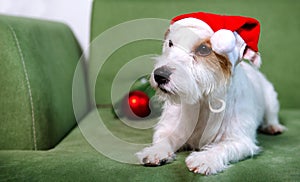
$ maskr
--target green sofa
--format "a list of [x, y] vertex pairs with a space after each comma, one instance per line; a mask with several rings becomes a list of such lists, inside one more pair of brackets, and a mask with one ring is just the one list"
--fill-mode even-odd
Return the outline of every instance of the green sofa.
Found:
[[[297, 58], [300, 26], [298, 22], [300, 2], [289, 0], [275, 0], [271, 2], [253, 0], [245, 2], [231, 0], [225, 1], [199, 1], [187, 2], [176, 0], [171, 3], [167, 1], [119, 1], [95, 0], [93, 7], [90, 57], [87, 63], [82, 56], [82, 52], [71, 30], [65, 25], [61, 23], [0, 15], [0, 159], [0, 181], [300, 181], [300, 139], [298, 135], [300, 127], [300, 95], [298, 90], [300, 83], [297, 77], [300, 64]], [[129, 144], [146, 144], [151, 142], [152, 129], [137, 129], [128, 126], [115, 117], [111, 108], [112, 103], [111, 94], [115, 87], [115, 78], [121, 69], [126, 67], [127, 63], [143, 55], [160, 54], [161, 40], [137, 40], [120, 47], [109, 55], [99, 70], [103, 53], [99, 50], [111, 45], [101, 43], [99, 39], [107, 29], [126, 21], [141, 18], [154, 18], [169, 19], [179, 14], [193, 11], [204, 11], [251, 16], [259, 19], [262, 25], [260, 48], [263, 60], [262, 70], [273, 84], [278, 92], [281, 105], [280, 120], [289, 129], [285, 133], [275, 136], [258, 134], [259, 145], [263, 148], [263, 152], [258, 155], [234, 164], [222, 173], [207, 177], [189, 172], [183, 161], [190, 152], [179, 152], [175, 162], [161, 167], [148, 167], [126, 162], [126, 155], [130, 147], [121, 148], [113, 144], [114, 140], [106, 140], [112, 135]], [[133, 77], [124, 75], [119, 84], [130, 84]], [[138, 68], [130, 68], [133, 73]]]

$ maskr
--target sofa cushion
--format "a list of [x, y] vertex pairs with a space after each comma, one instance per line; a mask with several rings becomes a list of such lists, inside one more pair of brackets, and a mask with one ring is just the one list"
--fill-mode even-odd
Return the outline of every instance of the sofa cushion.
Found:
[[[76, 123], [72, 106], [72, 82], [74, 71], [81, 54], [81, 50], [73, 34], [67, 26], [61, 23], [24, 18], [4, 16], [0, 16], [0, 103], [0, 149], [47, 149], [52, 147], [61, 140]], [[82, 101], [81, 114], [86, 113], [87, 103]], [[84, 87], [81, 93], [86, 94]]]
[[[179, 181], [283, 181], [298, 181], [300, 177], [299, 168], [300, 160], [298, 153], [300, 149], [300, 139], [298, 135], [300, 127], [300, 110], [282, 110], [280, 114], [281, 119], [288, 129], [284, 134], [274, 136], [259, 134], [258, 137], [259, 145], [264, 149], [261, 154], [234, 164], [223, 172], [216, 175], [207, 177], [191, 173], [187, 168], [184, 161], [190, 152], [183, 152], [177, 153], [177, 158], [173, 163], [159, 167], [145, 167], [141, 165], [121, 163], [106, 157], [95, 149], [90, 145], [77, 126], [62, 142], [53, 149], [48, 151], [10, 151], [0, 150], [0, 164], [1, 174], [0, 176], [2, 180], [27, 181], [125, 181]], [[136, 130], [129, 128], [113, 116], [111, 109], [101, 109], [99, 112], [106, 126], [119, 139], [133, 143], [137, 143], [146, 142], [151, 140], [152, 130]], [[86, 128], [90, 132], [99, 127], [98, 112], [95, 110], [85, 117], [80, 124], [82, 128]], [[95, 133], [95, 137], [89, 142], [101, 144], [98, 136], [103, 134], [99, 133]], [[113, 153], [123, 153], [123, 149], [110, 152]], [[119, 146], [111, 146], [117, 149]]]

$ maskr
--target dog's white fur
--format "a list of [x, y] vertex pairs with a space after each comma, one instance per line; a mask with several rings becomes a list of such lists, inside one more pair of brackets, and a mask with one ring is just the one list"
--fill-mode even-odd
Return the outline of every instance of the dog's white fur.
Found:
[[[154, 70], [166, 66], [172, 73], [167, 84], [160, 85], [156, 82], [153, 73], [150, 80], [153, 87], [157, 89], [157, 93], [165, 102], [161, 118], [155, 129], [152, 146], [146, 148], [137, 154], [141, 163], [148, 165], [159, 165], [173, 161], [177, 150], [186, 145], [193, 149], [199, 150], [191, 153], [186, 159], [186, 165], [190, 171], [207, 175], [217, 173], [225, 169], [230, 162], [235, 162], [258, 153], [260, 149], [256, 144], [256, 131], [259, 126], [264, 131], [271, 134], [280, 133], [284, 130], [284, 126], [280, 125], [278, 119], [279, 104], [277, 100], [277, 95], [271, 83], [252, 64], [241, 62], [245, 47], [244, 41], [234, 31], [232, 35], [235, 39], [234, 47], [222, 52], [217, 50], [217, 42], [222, 40], [214, 38], [215, 33], [207, 27], [198, 27], [175, 23], [170, 28], [165, 41], [162, 55], [158, 57]], [[193, 51], [196, 44], [209, 40], [213, 51], [211, 54], [222, 56], [230, 62], [230, 66], [223, 68], [216, 62], [211, 63], [211, 57], [194, 56]], [[217, 60], [221, 57], [213, 57]]]

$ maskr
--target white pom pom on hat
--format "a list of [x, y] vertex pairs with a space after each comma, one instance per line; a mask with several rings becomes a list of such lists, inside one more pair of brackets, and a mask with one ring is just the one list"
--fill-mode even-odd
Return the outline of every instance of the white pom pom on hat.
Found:
[[233, 51], [234, 48], [236, 44], [236, 40], [234, 35], [232, 31], [224, 29], [221, 29], [214, 33], [210, 40], [212, 45], [212, 49], [216, 52], [220, 54], [225, 54]]

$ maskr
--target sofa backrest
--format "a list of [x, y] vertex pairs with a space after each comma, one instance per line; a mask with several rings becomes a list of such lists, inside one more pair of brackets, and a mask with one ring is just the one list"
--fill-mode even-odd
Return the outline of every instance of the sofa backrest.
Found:
[[[81, 55], [81, 49], [71, 30], [64, 24], [53, 22], [24, 18], [5, 16], [0, 15], [0, 20], [0, 123], [0, 149], [31, 149], [35, 150], [44, 149], [48, 149], [54, 146], [73, 128], [76, 123], [72, 105], [72, 84], [74, 71], [79, 59]], [[82, 101], [81, 116], [87, 111], [87, 101]], [[82, 88], [82, 95], [86, 94], [85, 88]]]
[[[261, 70], [274, 85], [278, 92], [278, 96], [281, 104], [281, 108], [300, 108], [300, 95], [298, 89], [300, 86], [300, 82], [297, 77], [300, 64], [298, 60], [297, 53], [299, 49], [298, 43], [300, 40], [299, 32], [300, 26], [298, 18], [300, 14], [294, 3], [278, 0], [272, 1], [272, 5], [267, 1], [238, 1], [229, 0], [222, 2], [197, 0], [192, 2], [180, 1], [133, 1], [127, 0], [121, 1], [95, 0], [94, 3], [92, 21], [92, 41], [96, 41], [99, 36], [108, 29], [127, 21], [144, 18], [157, 18], [170, 19], [180, 14], [201, 11], [223, 14], [248, 16], [258, 19], [261, 24], [261, 33], [259, 47], [263, 62]], [[139, 56], [147, 54], [160, 54], [161, 48], [161, 41], [143, 40], [126, 45], [117, 50], [107, 59], [100, 72], [95, 68], [95, 64], [100, 56], [98, 47], [92, 48], [91, 52], [90, 69], [92, 76], [98, 74], [96, 86], [92, 88], [94, 91], [95, 99], [98, 104], [109, 104], [111, 101], [111, 91], [112, 83], [118, 72], [126, 63]], [[124, 34], [131, 34], [130, 26]], [[164, 36], [162, 31], [161, 40]], [[156, 27], [152, 27], [154, 31]], [[149, 29], [152, 29], [150, 24]]]

